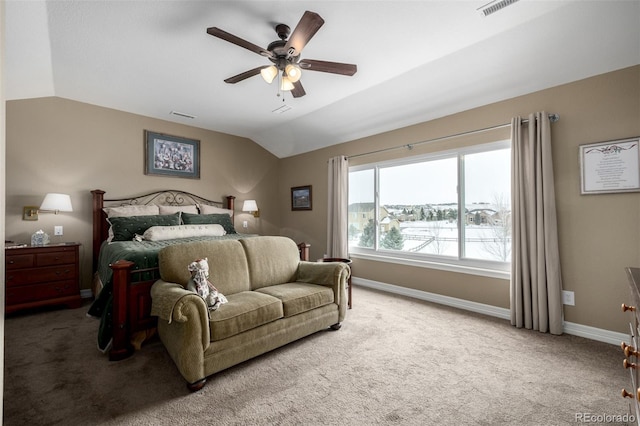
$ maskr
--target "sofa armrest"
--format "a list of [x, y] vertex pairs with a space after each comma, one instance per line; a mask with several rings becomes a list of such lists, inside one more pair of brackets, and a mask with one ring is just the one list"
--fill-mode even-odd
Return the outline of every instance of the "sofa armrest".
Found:
[[151, 289], [152, 304], [151, 311], [151, 315], [156, 316], [170, 324], [174, 321], [180, 323], [192, 323], [191, 327], [199, 329], [201, 334], [202, 346], [206, 349], [209, 345], [210, 338], [209, 333], [209, 316], [207, 307], [205, 301], [198, 295], [190, 291], [185, 289], [179, 284], [158, 280], [153, 285]]
[[350, 274], [350, 269], [348, 265], [344, 263], [330, 262], [326, 263], [322, 262], [312, 262], [300, 261], [298, 269], [297, 281], [314, 284], [327, 286], [332, 288], [334, 292], [334, 298], [339, 307], [340, 317], [341, 322], [346, 312], [346, 286], [347, 280]]

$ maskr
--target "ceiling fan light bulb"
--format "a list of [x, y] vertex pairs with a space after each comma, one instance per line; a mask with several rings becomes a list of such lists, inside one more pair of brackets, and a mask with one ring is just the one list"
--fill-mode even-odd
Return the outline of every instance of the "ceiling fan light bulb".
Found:
[[278, 72], [277, 68], [273, 65], [261, 69], [260, 73], [265, 82], [269, 84], [271, 84], [275, 78], [277, 76]]
[[295, 83], [296, 82], [300, 80], [301, 76], [301, 70], [299, 66], [294, 64], [288, 64], [285, 68], [286, 75], [289, 79], [290, 81]]
[[283, 76], [281, 84], [281, 90], [286, 91], [290, 91], [294, 89], [294, 86], [292, 81], [286, 75], [284, 76]]

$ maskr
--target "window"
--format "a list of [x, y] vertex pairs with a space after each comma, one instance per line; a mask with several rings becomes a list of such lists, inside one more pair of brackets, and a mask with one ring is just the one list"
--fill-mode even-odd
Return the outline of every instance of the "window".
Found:
[[349, 175], [349, 243], [351, 253], [407, 260], [502, 271], [508, 271], [511, 257], [511, 226], [510, 149], [508, 140], [490, 144], [374, 164], [351, 167]]

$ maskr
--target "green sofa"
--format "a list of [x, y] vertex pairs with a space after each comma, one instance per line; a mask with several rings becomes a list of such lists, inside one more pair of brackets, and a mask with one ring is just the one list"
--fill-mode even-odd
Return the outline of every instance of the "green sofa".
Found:
[[[287, 237], [261, 236], [237, 240], [201, 241], [169, 246], [159, 252], [160, 279], [151, 287], [152, 315], [158, 316], [158, 333], [169, 354], [192, 391], [201, 389], [210, 375], [306, 336], [328, 328], [339, 329], [346, 312], [345, 286], [350, 270], [346, 264], [300, 261], [297, 243]], [[186, 266], [194, 260], [207, 257], [209, 265], [209, 279], [229, 301], [214, 311], [209, 311], [203, 299], [196, 294], [185, 289], [190, 274]]]

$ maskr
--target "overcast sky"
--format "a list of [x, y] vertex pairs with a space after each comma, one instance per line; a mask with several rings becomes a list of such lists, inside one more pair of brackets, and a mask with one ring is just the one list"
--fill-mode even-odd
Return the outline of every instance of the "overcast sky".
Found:
[[[434, 204], [457, 203], [456, 157], [413, 164], [383, 168], [380, 171], [380, 196], [382, 205], [399, 204], [413, 205], [430, 203]], [[496, 195], [502, 195], [508, 203], [510, 196], [510, 149], [504, 149], [475, 154], [465, 155], [465, 172], [466, 204], [482, 202], [494, 203]], [[362, 202], [373, 202], [373, 193], [374, 183], [372, 170], [350, 173], [349, 203]]]

